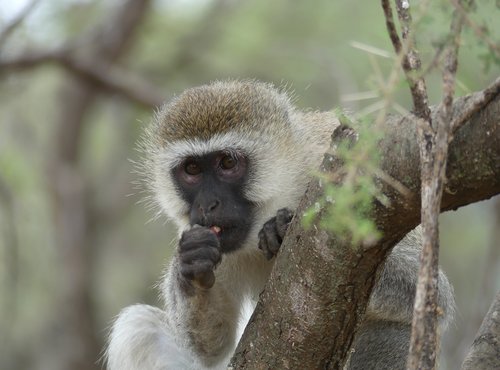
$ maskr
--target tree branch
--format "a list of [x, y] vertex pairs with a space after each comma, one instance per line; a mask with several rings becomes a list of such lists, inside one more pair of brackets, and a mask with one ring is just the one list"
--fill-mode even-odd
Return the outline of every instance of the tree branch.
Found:
[[[396, 0], [396, 7], [402, 30], [403, 48], [394, 44], [395, 50], [397, 54], [403, 53], [402, 66], [406, 77], [410, 87], [416, 115], [427, 122], [428, 128], [432, 127], [431, 114], [429, 107], [425, 81], [421, 74], [421, 61], [418, 52], [415, 48], [416, 43], [411, 28], [412, 18], [411, 18], [409, 2], [401, 0]], [[391, 35], [391, 40], [394, 38]]]
[[26, 52], [16, 58], [6, 59], [0, 59], [0, 73], [10, 71], [22, 70], [34, 68], [50, 63], [54, 63], [58, 65], [77, 76], [85, 79], [100, 88], [120, 95], [149, 109], [158, 107], [163, 102], [164, 98], [153, 85], [141, 78], [121, 69], [117, 66], [96, 57], [91, 59], [88, 57], [76, 57], [71, 53], [72, 47], [59, 50], [31, 52]]
[[[377, 270], [391, 249], [403, 236], [420, 222], [420, 177], [419, 150], [415, 125], [415, 116], [406, 117], [392, 116], [382, 125], [386, 137], [379, 143], [382, 160], [381, 170], [404, 184], [414, 195], [409, 198], [381, 182], [382, 190], [391, 202], [389, 208], [376, 203], [373, 218], [384, 237], [372, 248], [361, 245], [353, 245], [323, 231], [315, 224], [307, 230], [302, 230], [301, 215], [321, 197], [322, 189], [319, 180], [312, 180], [286, 236], [267, 285], [231, 362], [233, 369], [302, 368], [318, 368], [341, 369], [345, 362], [358, 324], [362, 318], [374, 283]], [[482, 111], [475, 114], [467, 125], [460, 129], [450, 147], [446, 186], [441, 205], [441, 211], [457, 208], [476, 201], [488, 198], [500, 192], [500, 96], [497, 95]], [[454, 106], [453, 117], [462, 114], [464, 99], [458, 99]], [[333, 140], [343, 133], [337, 130]], [[286, 357], [275, 355], [287, 353]]]
[[392, 8], [389, 0], [381, 0], [382, 5], [384, 12], [386, 22], [386, 26], [392, 43], [394, 47], [396, 54], [401, 54], [402, 50], [402, 44], [397, 31], [393, 16]]
[[450, 29], [450, 39], [446, 47], [443, 74], [443, 97], [442, 102], [438, 108], [434, 125], [430, 120], [425, 127], [418, 130], [421, 166], [421, 220], [423, 233], [422, 248], [412, 322], [412, 330], [408, 360], [407, 370], [415, 370], [434, 369], [436, 365], [438, 344], [437, 321], [438, 311], [439, 242], [439, 231], [438, 220], [445, 181], [445, 175], [451, 132], [452, 107], [455, 88], [455, 78], [457, 70], [460, 35], [464, 17], [456, 10], [452, 18]]
[[453, 133], [457, 131], [463, 124], [469, 120], [471, 116], [480, 110], [494, 98], [500, 93], [500, 76], [496, 80], [485, 89], [479, 92], [469, 95], [464, 101], [464, 108], [463, 113], [453, 118], [451, 125]]

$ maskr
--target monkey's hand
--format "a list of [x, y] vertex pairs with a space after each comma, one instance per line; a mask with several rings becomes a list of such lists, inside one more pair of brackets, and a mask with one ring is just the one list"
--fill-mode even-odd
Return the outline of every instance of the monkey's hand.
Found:
[[267, 221], [263, 226], [258, 235], [259, 239], [259, 243], [258, 247], [265, 253], [267, 259], [270, 260], [276, 255], [280, 248], [285, 234], [292, 219], [294, 214], [291, 210], [287, 208], [278, 210], [276, 216]]
[[181, 285], [188, 290], [192, 290], [194, 288], [209, 289], [214, 285], [215, 281], [214, 270], [221, 260], [222, 254], [221, 254], [219, 241], [215, 231], [209, 228], [203, 227], [195, 224], [191, 229], [184, 232], [181, 237], [179, 244], [179, 277], [181, 281]]

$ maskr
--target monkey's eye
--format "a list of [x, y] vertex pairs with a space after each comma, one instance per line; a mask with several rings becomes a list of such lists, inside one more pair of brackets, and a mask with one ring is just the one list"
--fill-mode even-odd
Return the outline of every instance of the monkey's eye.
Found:
[[187, 175], [195, 176], [201, 173], [201, 169], [199, 165], [195, 162], [193, 161], [189, 161], [185, 163], [184, 168], [185, 173], [189, 174]]
[[233, 169], [236, 165], [237, 163], [237, 159], [230, 155], [226, 155], [221, 159], [220, 163], [220, 167], [225, 170]]

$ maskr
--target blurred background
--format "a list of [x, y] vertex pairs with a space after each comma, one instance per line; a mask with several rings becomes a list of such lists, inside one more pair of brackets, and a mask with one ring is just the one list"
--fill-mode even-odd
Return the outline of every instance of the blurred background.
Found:
[[[132, 162], [140, 159], [135, 145], [155, 106], [187, 88], [217, 79], [254, 78], [275, 83], [293, 92], [298, 107], [327, 110], [339, 106], [368, 115], [381, 107], [377, 79], [388, 74], [394, 62], [381, 8], [377, 2], [334, 1], [200, 0], [67, 0], [35, 1], [13, 0], [0, 3], [0, 369], [82, 370], [102, 368], [99, 359], [111, 320], [125, 306], [140, 302], [158, 304], [155, 285], [174, 248], [175, 229], [163, 218], [156, 219], [140, 202], [144, 195], [134, 185], [137, 181]], [[441, 215], [441, 262], [456, 290], [458, 308], [455, 323], [446, 336], [442, 349], [442, 369], [458, 368], [500, 284], [500, 202], [499, 197]], [[466, 28], [460, 53], [458, 96], [483, 88], [499, 74], [499, 66], [491, 63], [486, 44], [499, 42], [500, 28], [498, 2], [480, 0], [469, 18], [485, 37], [478, 41], [476, 29]], [[446, 1], [435, 1], [419, 22], [418, 40], [425, 66], [431, 62], [448, 29], [451, 7]], [[394, 110], [400, 112], [412, 106], [407, 87], [402, 81], [396, 88]], [[430, 71], [427, 79], [431, 104], [440, 101], [440, 72]]]

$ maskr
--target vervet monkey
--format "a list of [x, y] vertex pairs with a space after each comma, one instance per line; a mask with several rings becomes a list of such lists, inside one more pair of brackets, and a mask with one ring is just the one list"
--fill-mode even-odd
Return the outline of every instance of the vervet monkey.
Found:
[[[318, 167], [329, 146], [331, 135], [338, 122], [332, 112], [303, 112], [294, 107], [287, 95], [268, 84], [251, 81], [224, 81], [189, 89], [161, 108], [144, 136], [143, 145], [146, 159], [144, 166], [148, 185], [162, 211], [177, 224], [180, 238], [177, 250], [162, 279], [161, 292], [164, 303], [162, 308], [136, 304], [124, 309], [114, 323], [107, 352], [108, 370], [144, 370], [225, 369], [240, 336], [239, 330], [248, 320], [242, 313], [246, 301], [255, 304], [266, 282], [286, 230], [311, 175]], [[405, 369], [418, 267], [418, 232], [413, 232], [394, 248], [375, 287], [367, 310], [366, 319], [355, 340], [349, 369]], [[440, 324], [444, 329], [452, 316], [454, 304], [452, 289], [444, 274], [440, 271], [439, 302], [442, 313]]]

